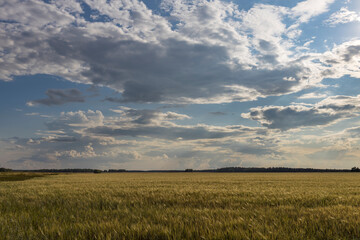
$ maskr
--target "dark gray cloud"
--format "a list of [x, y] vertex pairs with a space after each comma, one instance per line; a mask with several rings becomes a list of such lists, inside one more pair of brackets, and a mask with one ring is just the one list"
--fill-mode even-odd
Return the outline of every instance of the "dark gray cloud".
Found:
[[209, 139], [213, 139], [224, 138], [230, 136], [234, 136], [241, 135], [245, 133], [244, 131], [230, 131], [225, 129], [221, 130], [212, 129], [208, 127], [200, 126], [193, 126], [189, 127], [179, 126], [168, 127], [162, 126], [138, 126], [129, 128], [123, 127], [117, 127], [99, 126], [101, 127], [89, 128], [86, 131], [89, 133], [102, 136], [111, 136], [116, 137], [122, 136], [141, 137], [149, 137], [174, 140], [179, 139], [186, 140]]
[[[184, 102], [188, 99], [202, 99], [221, 98], [225, 93], [235, 101], [246, 101], [255, 96], [239, 95], [235, 88], [229, 88], [225, 86], [237, 85], [256, 90], [263, 95], [271, 95], [285, 93], [298, 84], [300, 80], [295, 76], [303, 70], [301, 66], [295, 64], [275, 70], [243, 70], [240, 65], [238, 69], [232, 69], [224, 63], [230, 58], [226, 47], [190, 43], [173, 39], [169, 39], [159, 44], [155, 44], [132, 41], [120, 41], [102, 38], [90, 41], [79, 38], [64, 40], [52, 38], [49, 45], [61, 56], [87, 62], [90, 68], [82, 72], [83, 76], [91, 80], [92, 84], [102, 84], [123, 91], [120, 98], [109, 97], [105, 100], [116, 102], [171, 102], [177, 99]], [[296, 81], [285, 81], [285, 77], [293, 77]]]
[[298, 106], [293, 105], [284, 107], [282, 106], [271, 106], [252, 108], [249, 113], [243, 114], [242, 117], [258, 121], [262, 124], [261, 125], [271, 129], [287, 130], [301, 127], [326, 125], [345, 118], [356, 116], [356, 113], [360, 111], [360, 107], [359, 96], [354, 97], [348, 96], [332, 96], [334, 97], [329, 97], [316, 104], [312, 107]]
[[258, 59], [266, 63], [275, 64], [273, 65], [278, 64], [278, 59], [277, 61], [278, 55], [276, 54], [268, 54], [260, 56], [259, 55]]
[[347, 62], [351, 61], [352, 60], [354, 56], [356, 56], [360, 54], [360, 46], [358, 45], [350, 45], [352, 46], [348, 46], [345, 54], [343, 54], [343, 59]]
[[75, 89], [50, 89], [46, 91], [47, 98], [43, 99], [34, 100], [27, 103], [29, 106], [40, 104], [49, 106], [56, 105], [61, 105], [66, 103], [75, 102], [84, 102], [85, 98], [79, 90]]
[[154, 110], [146, 110], [148, 109], [142, 110], [128, 109], [126, 110], [124, 115], [128, 117], [133, 118], [132, 122], [138, 124], [150, 124], [153, 120], [158, 118], [158, 114], [161, 112]]
[[309, 126], [324, 125], [329, 123], [342, 117], [342, 116], [338, 114], [334, 115], [326, 112], [322, 113], [315, 109], [299, 108], [295, 106], [281, 107], [273, 106], [275, 107], [269, 107], [257, 109], [251, 109], [250, 115], [243, 115], [251, 119], [260, 121], [262, 125], [271, 129], [275, 129], [286, 130], [300, 127], [305, 126]]
[[187, 115], [169, 111], [167, 112], [162, 112], [158, 110], [146, 109], [135, 109], [124, 107], [120, 107], [120, 109], [112, 109], [113, 112], [120, 113], [122, 117], [126, 121], [122, 120], [117, 123], [119, 124], [130, 123], [143, 125], [148, 124], [155, 123], [155, 124], [160, 122], [176, 120], [188, 119], [191, 118]]
[[276, 48], [270, 41], [262, 40], [262, 39], [259, 41], [259, 45], [262, 50], [269, 51], [275, 50]]

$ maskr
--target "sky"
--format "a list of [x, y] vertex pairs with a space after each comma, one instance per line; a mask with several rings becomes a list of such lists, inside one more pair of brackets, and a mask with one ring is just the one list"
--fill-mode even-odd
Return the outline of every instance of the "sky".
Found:
[[169, 169], [204, 169], [226, 167], [277, 167], [350, 168], [360, 164], [360, 0], [306, 0], [302, 1], [258, 0], [241, 1], [171, 0], [0, 0], [0, 167], [19, 169], [76, 168], [164, 170]]

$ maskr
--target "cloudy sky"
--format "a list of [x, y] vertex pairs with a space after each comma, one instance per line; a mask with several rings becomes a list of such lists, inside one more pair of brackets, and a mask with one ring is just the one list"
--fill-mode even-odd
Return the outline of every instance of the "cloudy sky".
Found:
[[333, 168], [351, 168], [360, 164], [360, 0], [307, 0], [303, 1], [259, 0], [240, 1], [172, 0], [0, 0], [0, 166], [17, 169], [68, 168], [182, 169], [187, 168], [202, 169], [232, 166], [271, 166]]

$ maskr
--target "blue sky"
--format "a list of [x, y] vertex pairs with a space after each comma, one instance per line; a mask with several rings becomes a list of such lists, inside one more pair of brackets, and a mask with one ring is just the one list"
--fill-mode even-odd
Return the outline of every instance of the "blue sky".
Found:
[[0, 166], [18, 169], [67, 168], [183, 169], [187, 168], [202, 169], [230, 166], [271, 166], [333, 168], [349, 168], [360, 165], [360, 117], [360, 2], [353, 0], [256, 1], [182, 1], [176, 0], [133, 1], [129, 0], [117, 1], [94, 0], [28, 1], [12, 0], [1, 3], [0, 17]]

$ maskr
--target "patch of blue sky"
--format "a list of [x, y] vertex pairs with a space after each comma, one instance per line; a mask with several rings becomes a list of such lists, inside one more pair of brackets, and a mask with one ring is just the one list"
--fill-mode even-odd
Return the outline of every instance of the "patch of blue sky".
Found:
[[81, 2], [81, 7], [84, 13], [80, 14], [86, 21], [91, 22], [109, 22], [112, 20], [109, 16], [105, 15], [99, 13], [99, 11], [91, 8], [87, 3], [83, 2]]
[[[0, 80], [0, 127], [1, 137], [11, 137], [15, 136], [30, 137], [34, 136], [35, 130], [46, 130], [44, 122], [52, 117], [58, 117], [61, 112], [76, 111], [81, 110], [85, 111], [90, 110], [100, 110], [104, 111], [108, 109], [110, 104], [101, 100], [112, 91], [111, 89], [99, 87], [95, 92], [89, 91], [90, 85], [75, 83], [54, 76], [37, 74], [32, 76], [21, 76], [15, 77], [13, 81], [5, 82]], [[25, 105], [26, 103], [35, 100], [47, 98], [45, 92], [49, 89], [78, 89], [85, 98], [85, 102], [73, 102], [60, 105], [47, 106], [39, 104], [33, 107]]]
[[153, 11], [153, 13], [158, 14], [156, 15], [160, 15], [164, 12], [161, 11], [160, 6], [163, 1], [161, 0], [142, 0], [142, 1], [146, 6], [149, 9]]
[[[345, 119], [344, 119], [328, 126], [324, 127], [325, 132], [326, 131], [330, 131], [334, 133], [339, 132], [341, 132], [348, 128], [357, 127], [359, 126], [360, 121], [360, 117], [350, 117]], [[345, 129], [344, 127], [345, 125]]]
[[331, 78], [325, 79], [321, 82], [325, 85], [328, 85], [329, 87], [323, 90], [330, 93], [330, 95], [341, 95], [356, 96], [360, 94], [360, 83], [358, 78], [353, 78], [347, 75], [340, 78], [335, 79]]
[[[338, 11], [344, 6], [342, 1], [335, 1], [330, 7], [329, 11], [320, 15], [316, 17], [312, 20], [307, 23], [301, 25], [301, 29], [302, 33], [299, 37], [299, 42], [306, 43], [307, 41], [314, 40], [309, 46], [313, 51], [318, 52], [324, 52], [332, 48], [334, 44], [338, 45], [349, 40], [360, 37], [360, 28], [358, 22], [353, 22], [341, 24], [337, 24], [333, 26], [329, 25], [326, 21], [333, 13]], [[348, 7], [350, 11], [354, 11], [352, 4]]]

